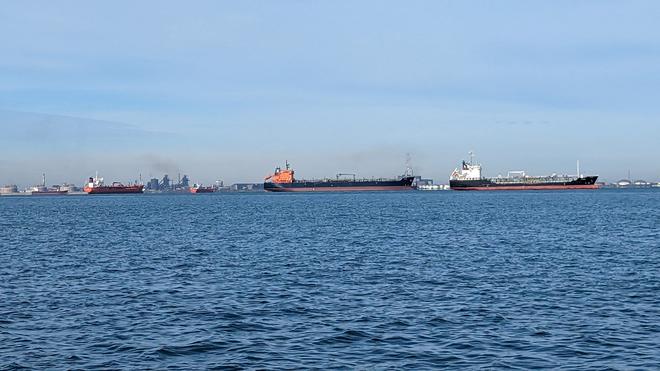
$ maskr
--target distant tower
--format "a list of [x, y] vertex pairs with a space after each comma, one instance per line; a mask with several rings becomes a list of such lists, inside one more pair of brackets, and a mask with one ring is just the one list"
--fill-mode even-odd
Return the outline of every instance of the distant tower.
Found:
[[161, 191], [162, 190], [165, 190], [170, 189], [170, 180], [168, 175], [166, 174], [165, 174], [162, 179], [160, 186]]
[[159, 190], [159, 180], [156, 178], [151, 178], [147, 186], [148, 189], [153, 190]]

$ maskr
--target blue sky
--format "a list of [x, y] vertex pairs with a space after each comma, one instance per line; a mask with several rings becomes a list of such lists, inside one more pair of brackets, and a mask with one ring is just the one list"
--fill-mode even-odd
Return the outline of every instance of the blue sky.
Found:
[[66, 2], [32, 1], [6, 2], [0, 12], [0, 183], [30, 184], [47, 171], [52, 182], [79, 182], [98, 169], [108, 178], [126, 180], [181, 171], [198, 181], [258, 181], [286, 159], [293, 163], [300, 177], [325, 177], [340, 172], [356, 172], [365, 176], [392, 176], [402, 172], [408, 152], [418, 173], [442, 183], [470, 149], [475, 151], [490, 176], [521, 168], [536, 174], [572, 171], [578, 158], [586, 171], [615, 181], [631, 170], [635, 178], [659, 179], [660, 97], [660, 3], [652, 1], [575, 1], [318, 1]]

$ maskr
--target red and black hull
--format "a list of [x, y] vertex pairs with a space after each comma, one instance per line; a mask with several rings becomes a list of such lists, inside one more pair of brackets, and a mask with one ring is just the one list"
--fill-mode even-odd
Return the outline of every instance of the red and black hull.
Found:
[[596, 184], [597, 176], [587, 176], [568, 181], [542, 181], [498, 182], [489, 179], [467, 180], [450, 180], [450, 189], [462, 191], [485, 191], [508, 190], [565, 190], [588, 189], [599, 189], [598, 185]]
[[333, 181], [329, 180], [309, 181], [297, 181], [290, 183], [280, 183], [268, 182], [264, 183], [264, 190], [271, 192], [343, 192], [366, 191], [396, 191], [413, 190], [413, 185], [414, 177], [405, 177], [401, 179], [381, 180]]

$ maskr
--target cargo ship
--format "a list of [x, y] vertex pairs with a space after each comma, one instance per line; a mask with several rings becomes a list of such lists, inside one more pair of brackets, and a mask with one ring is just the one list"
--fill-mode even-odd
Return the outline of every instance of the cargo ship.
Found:
[[103, 178], [99, 178], [98, 174], [94, 177], [90, 177], [87, 183], [84, 187], [84, 192], [91, 194], [130, 194], [143, 193], [144, 185], [139, 184], [129, 185], [124, 185], [118, 182], [114, 182], [110, 185], [104, 185]]
[[207, 187], [202, 187], [204, 186], [196, 184], [192, 187], [190, 188], [190, 192], [194, 194], [201, 193], [211, 193], [215, 192], [215, 188], [211, 186]]
[[482, 176], [482, 168], [480, 164], [473, 164], [472, 153], [470, 162], [463, 161], [461, 167], [454, 170], [450, 177], [450, 189], [463, 191], [464, 190], [484, 191], [497, 190], [559, 190], [582, 189], [599, 189], [596, 183], [598, 176], [586, 176], [580, 175], [579, 166], [579, 161], [577, 175], [574, 176], [553, 174], [549, 176], [529, 176], [523, 171], [510, 171], [506, 177], [487, 178]]
[[69, 190], [64, 190], [57, 186], [50, 187], [50, 188], [46, 186], [46, 179], [45, 172], [42, 176], [42, 185], [32, 187], [30, 191], [31, 195], [36, 196], [50, 196], [67, 195]]
[[[294, 171], [287, 161], [284, 169], [277, 167], [272, 175], [265, 178], [264, 187], [264, 191], [275, 192], [326, 192], [349, 191], [392, 191], [413, 190], [414, 177], [405, 175], [394, 179], [356, 179], [355, 174], [337, 174], [336, 179], [304, 180], [297, 180], [294, 176]], [[344, 178], [347, 176], [351, 178]]]

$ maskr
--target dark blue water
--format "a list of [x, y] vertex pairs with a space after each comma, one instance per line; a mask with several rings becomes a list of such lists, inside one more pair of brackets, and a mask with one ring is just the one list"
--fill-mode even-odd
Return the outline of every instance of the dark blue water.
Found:
[[0, 368], [201, 368], [224, 367], [273, 368], [424, 368], [441, 367], [534, 368], [563, 366], [567, 368], [656, 368], [660, 363], [660, 191], [609, 191], [478, 193], [435, 192], [336, 194], [242, 194], [174, 196], [2, 197], [0, 203]]

